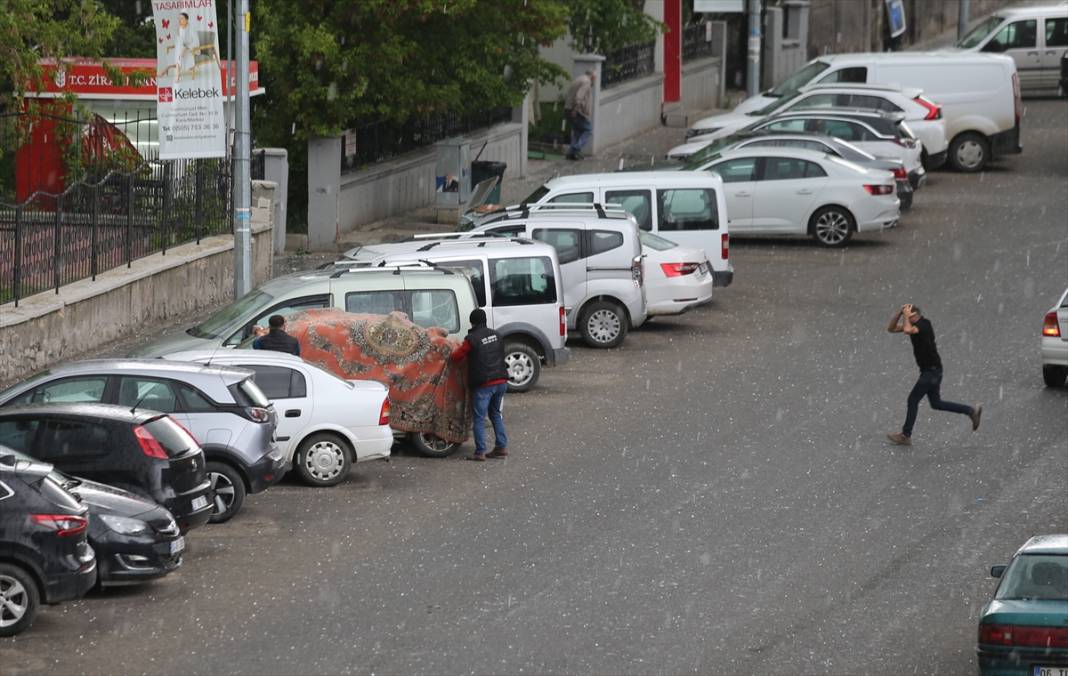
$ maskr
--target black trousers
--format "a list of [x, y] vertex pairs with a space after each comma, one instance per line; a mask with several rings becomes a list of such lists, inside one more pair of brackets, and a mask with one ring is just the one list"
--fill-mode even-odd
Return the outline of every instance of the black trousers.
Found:
[[930, 369], [921, 369], [919, 377], [908, 396], [906, 420], [902, 429], [902, 433], [907, 436], [911, 436], [917, 415], [919, 402], [926, 396], [933, 410], [946, 411], [970, 416], [974, 411], [971, 406], [949, 401], [942, 400], [940, 394], [940, 387], [943, 377], [943, 372], [941, 368], [932, 368]]

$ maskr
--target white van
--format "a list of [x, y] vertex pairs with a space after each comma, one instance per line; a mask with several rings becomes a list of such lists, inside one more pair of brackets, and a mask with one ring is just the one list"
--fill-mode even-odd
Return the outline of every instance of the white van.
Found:
[[684, 172], [644, 171], [562, 176], [550, 180], [527, 197], [522, 204], [574, 203], [618, 204], [632, 214], [641, 230], [657, 233], [681, 245], [703, 249], [712, 268], [715, 286], [727, 286], [732, 282], [734, 271], [729, 256], [729, 240], [728, 217], [722, 179], [714, 173], [701, 171]]
[[567, 328], [562, 274], [555, 248], [549, 245], [522, 239], [497, 238], [474, 241], [440, 237], [356, 247], [344, 253], [345, 259], [334, 264], [340, 267], [351, 265], [371, 267], [416, 264], [463, 272], [471, 281], [478, 303], [486, 312], [488, 325], [505, 339], [506, 362], [509, 368], [509, 391], [520, 392], [530, 389], [539, 379], [542, 364], [552, 367], [569, 361], [570, 351], [566, 346]]
[[1002, 9], [985, 19], [956, 44], [957, 49], [968, 52], [1001, 53], [1014, 59], [1019, 76], [1021, 90], [1025, 93], [1055, 93], [1059, 87], [1060, 59], [1068, 50], [1068, 1], [1056, 4]]
[[1007, 56], [992, 54], [946, 52], [901, 52], [825, 55], [811, 61], [776, 87], [744, 101], [735, 110], [736, 114], [757, 110], [784, 96], [792, 96], [803, 87], [817, 83], [873, 83], [919, 88], [936, 104], [941, 106], [949, 147], [948, 161], [956, 170], [972, 172], [982, 170], [992, 156], [1023, 152], [1020, 143], [1020, 120], [1022, 112], [1019, 77], [1014, 61]]

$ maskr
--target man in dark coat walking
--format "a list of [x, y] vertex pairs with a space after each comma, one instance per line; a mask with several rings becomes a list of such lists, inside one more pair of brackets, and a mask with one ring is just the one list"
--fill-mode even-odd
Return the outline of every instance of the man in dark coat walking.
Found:
[[300, 345], [298, 340], [284, 331], [285, 319], [280, 315], [272, 315], [268, 321], [270, 329], [255, 339], [252, 345], [253, 349], [268, 350], [300, 355]]
[[[450, 355], [454, 363], [468, 359], [468, 385], [472, 395], [473, 434], [475, 442], [475, 453], [466, 459], [483, 462], [486, 457], [502, 458], [507, 456], [508, 440], [503, 421], [502, 410], [503, 399], [508, 385], [509, 373], [505, 360], [503, 341], [497, 332], [487, 327], [487, 318], [484, 310], [477, 308], [470, 313], [471, 329], [460, 346]], [[487, 414], [494, 428], [495, 446], [487, 455], [484, 425]]]

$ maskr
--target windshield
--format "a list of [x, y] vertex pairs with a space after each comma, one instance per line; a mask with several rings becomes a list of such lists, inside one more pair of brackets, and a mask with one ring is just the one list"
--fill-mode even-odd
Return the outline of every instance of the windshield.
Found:
[[699, 170], [710, 161], [718, 158], [723, 149], [747, 137], [746, 135], [740, 134], [734, 134], [714, 141], [690, 156], [684, 166], [684, 170]]
[[805, 66], [774, 88], [768, 92], [769, 96], [777, 97], [790, 96], [794, 95], [798, 90], [808, 84], [818, 75], [830, 67], [830, 65], [821, 61], [813, 61]]
[[1015, 557], [1006, 571], [995, 595], [995, 600], [1068, 600], [1068, 555], [1050, 554], [1025, 554]]
[[970, 49], [976, 47], [999, 26], [1003, 19], [997, 16], [991, 16], [982, 22], [957, 43], [957, 47], [965, 49]]
[[782, 108], [786, 108], [800, 96], [800, 92], [795, 92], [789, 95], [785, 95], [781, 98], [776, 100], [761, 109], [745, 113], [750, 116], [754, 116], [765, 117]]
[[699, 159], [690, 161], [683, 167], [684, 170], [693, 171], [703, 170], [710, 163], [721, 158], [721, 153], [717, 152], [707, 153], [702, 152]]
[[659, 236], [645, 231], [640, 231], [640, 238], [641, 244], [657, 251], [663, 251], [678, 247], [677, 243]]
[[843, 159], [855, 161], [868, 160], [876, 160], [875, 156], [845, 140], [835, 138], [831, 139], [832, 144], [836, 146], [842, 154]]
[[224, 307], [199, 325], [190, 328], [187, 332], [195, 337], [212, 339], [218, 338], [236, 323], [242, 323], [257, 311], [272, 301], [274, 297], [262, 291], [254, 290], [240, 299]]
[[531, 204], [539, 202], [550, 190], [544, 185], [538, 188], [522, 201], [523, 204]]

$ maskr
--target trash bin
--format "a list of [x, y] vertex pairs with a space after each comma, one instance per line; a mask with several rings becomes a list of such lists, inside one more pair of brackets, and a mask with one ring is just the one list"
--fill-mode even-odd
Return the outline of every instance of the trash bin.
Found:
[[501, 186], [507, 166], [505, 162], [491, 161], [473, 161], [471, 167], [471, 181], [473, 186], [484, 180], [495, 176], [498, 178], [498, 182], [491, 192], [487, 199], [487, 203], [498, 204], [500, 203]]

